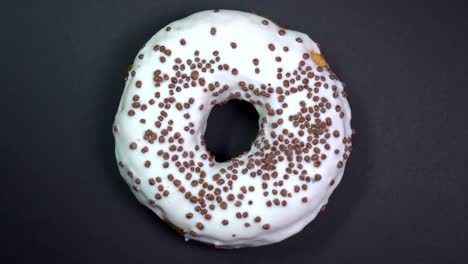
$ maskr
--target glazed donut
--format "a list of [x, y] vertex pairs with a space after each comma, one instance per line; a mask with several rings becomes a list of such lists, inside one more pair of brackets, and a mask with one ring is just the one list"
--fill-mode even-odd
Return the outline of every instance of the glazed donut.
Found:
[[[342, 84], [331, 70], [321, 53], [317, 44], [305, 34], [280, 27], [270, 20], [253, 14], [226, 10], [211, 10], [197, 13], [172, 23], [155, 34], [140, 50], [128, 74], [113, 128], [116, 158], [121, 175], [131, 188], [137, 199], [187, 238], [225, 248], [251, 247], [275, 243], [289, 237], [303, 229], [323, 208], [342, 177], [351, 149], [351, 113]], [[210, 111], [214, 106], [231, 99], [245, 100], [254, 106], [259, 115], [259, 132], [249, 151], [223, 163], [218, 163], [205, 147], [204, 133]]]

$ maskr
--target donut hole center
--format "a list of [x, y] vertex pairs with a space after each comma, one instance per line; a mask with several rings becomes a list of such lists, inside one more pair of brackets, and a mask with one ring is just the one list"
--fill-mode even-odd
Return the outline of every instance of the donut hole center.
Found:
[[233, 99], [221, 104], [215, 105], [211, 111], [207, 122], [207, 126], [204, 137], [207, 149], [215, 158], [216, 162], [225, 162], [230, 160], [249, 150], [258, 133], [259, 127], [259, 115], [254, 106], [245, 101]]

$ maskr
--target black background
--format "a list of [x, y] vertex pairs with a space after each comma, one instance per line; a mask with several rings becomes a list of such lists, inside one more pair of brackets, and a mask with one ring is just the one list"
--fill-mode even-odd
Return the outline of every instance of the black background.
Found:
[[[114, 1], [17, 1], [2, 3], [0, 8], [1, 104], [0, 154], [1, 184], [0, 200], [2, 207], [0, 219], [1, 263], [107, 263], [468, 263], [467, 153], [468, 119], [466, 112], [468, 73], [468, 12], [462, 1], [329, 1], [182, 1], [178, 0]], [[330, 64], [339, 77], [347, 83], [353, 118], [352, 123], [358, 132], [353, 142], [354, 148], [343, 181], [332, 197], [327, 210], [297, 235], [279, 244], [239, 250], [218, 250], [193, 242], [188, 243], [138, 203], [118, 174], [114, 159], [111, 127], [123, 86], [123, 78], [139, 47], [158, 30], [170, 22], [195, 12], [213, 8], [223, 8], [257, 12], [283, 25], [306, 33], [319, 42]], [[232, 105], [209, 120], [227, 128], [233, 123], [237, 130], [246, 117], [238, 106]], [[227, 153], [236, 151], [230, 148], [243, 140], [234, 133], [229, 135], [213, 132], [210, 136], [212, 148]], [[222, 117], [232, 115], [241, 117], [234, 122], [223, 122]], [[231, 147], [220, 147], [223, 142]]]

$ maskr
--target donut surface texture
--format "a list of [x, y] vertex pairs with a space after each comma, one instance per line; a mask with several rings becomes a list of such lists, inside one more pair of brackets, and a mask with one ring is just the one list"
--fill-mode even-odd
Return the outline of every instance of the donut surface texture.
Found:
[[[282, 28], [270, 20], [253, 14], [226, 10], [210, 10], [197, 13], [168, 25], [153, 36], [139, 52], [129, 72], [113, 128], [116, 158], [121, 175], [131, 188], [137, 199], [187, 238], [226, 248], [251, 247], [276, 243], [297, 233], [313, 220], [326, 203], [343, 176], [345, 164], [351, 150], [351, 113], [342, 84], [332, 72], [316, 44], [306, 34]], [[223, 163], [217, 163], [207, 150], [203, 139], [208, 117], [213, 106], [231, 99], [244, 100], [252, 104], [259, 114], [259, 132], [249, 151]]]

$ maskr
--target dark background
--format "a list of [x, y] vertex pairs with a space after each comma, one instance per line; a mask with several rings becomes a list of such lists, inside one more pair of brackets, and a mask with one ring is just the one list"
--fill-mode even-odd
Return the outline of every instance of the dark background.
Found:
[[[467, 115], [468, 51], [468, 11], [462, 1], [325, 1], [182, 1], [178, 0], [160, 1], [82, 1], [10, 1], [2, 3], [0, 9], [1, 40], [0, 103], [1, 124], [0, 131], [1, 209], [0, 218], [0, 263], [151, 263], [464, 263], [468, 263], [468, 164], [468, 119]], [[353, 142], [354, 148], [343, 181], [332, 197], [327, 210], [297, 235], [276, 245], [238, 250], [218, 250], [193, 242], [186, 242], [148, 210], [140, 206], [118, 174], [114, 159], [111, 126], [123, 87], [127, 64], [131, 63], [140, 46], [158, 30], [170, 22], [195, 12], [212, 8], [223, 8], [257, 12], [283, 25], [306, 33], [319, 42], [334, 71], [347, 83], [353, 117], [352, 126], [358, 130]], [[240, 127], [244, 123], [251, 124], [252, 116], [241, 104], [230, 104], [223, 110], [217, 110], [210, 118], [208, 141], [213, 151], [226, 157], [239, 150], [232, 147], [238, 144], [250, 145], [243, 138], [256, 133], [254, 126]], [[223, 126], [231, 133], [216, 133]]]

